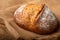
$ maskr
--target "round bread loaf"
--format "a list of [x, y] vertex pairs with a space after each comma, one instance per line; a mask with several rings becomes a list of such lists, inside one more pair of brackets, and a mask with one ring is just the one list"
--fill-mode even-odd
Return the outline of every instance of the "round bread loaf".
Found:
[[41, 5], [35, 4], [25, 4], [21, 6], [15, 11], [14, 16], [14, 18], [17, 24], [21, 26], [19, 27], [21, 27], [27, 30], [40, 34], [49, 34], [53, 32], [57, 27], [57, 23], [58, 24], [56, 16], [52, 13], [54, 12], [50, 12], [52, 11], [44, 4], [39, 4]]

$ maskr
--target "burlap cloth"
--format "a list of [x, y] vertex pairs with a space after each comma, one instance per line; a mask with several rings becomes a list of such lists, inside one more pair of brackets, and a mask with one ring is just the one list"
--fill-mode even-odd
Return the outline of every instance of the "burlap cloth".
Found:
[[13, 16], [16, 9], [22, 5], [22, 4], [29, 3], [36, 3], [40, 4], [41, 3], [45, 3], [52, 11], [53, 12], [54, 12], [56, 16], [60, 23], [60, 0], [0, 0], [0, 40], [60, 40], [60, 26], [56, 32], [48, 35], [42, 35], [38, 34], [25, 30], [24, 29], [19, 27], [15, 22], [13, 18], [15, 16]]

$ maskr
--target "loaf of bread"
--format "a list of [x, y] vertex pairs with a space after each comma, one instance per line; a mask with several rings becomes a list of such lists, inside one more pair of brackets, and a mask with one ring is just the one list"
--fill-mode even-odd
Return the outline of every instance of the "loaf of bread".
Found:
[[58, 22], [56, 17], [52, 11], [51, 13], [51, 10], [44, 4], [39, 4], [41, 5], [35, 4], [25, 4], [21, 6], [15, 11], [14, 16], [14, 18], [17, 24], [21, 27], [32, 32], [34, 32], [40, 34], [49, 34], [53, 32], [53, 30], [54, 32], [57, 27], [58, 23]]

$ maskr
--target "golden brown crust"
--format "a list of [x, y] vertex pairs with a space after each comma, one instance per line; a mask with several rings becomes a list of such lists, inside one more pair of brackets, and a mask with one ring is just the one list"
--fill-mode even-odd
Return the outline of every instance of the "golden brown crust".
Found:
[[36, 17], [41, 13], [39, 13], [42, 9], [44, 4], [42, 5], [43, 4], [40, 5], [30, 4], [25, 7], [24, 8], [22, 12], [18, 14], [15, 15], [19, 15], [17, 17], [18, 19], [23, 21], [24, 25], [29, 26], [35, 25], [34, 24], [35, 20], [36, 22]]
[[[29, 28], [33, 27], [34, 24], [38, 15], [40, 14], [39, 11], [40, 13], [43, 7], [42, 3], [41, 5], [30, 4], [28, 5], [24, 8], [22, 12], [24, 14], [20, 16], [24, 16], [22, 17], [23, 19], [21, 20], [23, 20], [27, 23], [24, 25], [28, 26], [31, 26]], [[26, 25], [26, 24], [27, 24], [28, 25]]]
[[[21, 26], [22, 26], [22, 28], [28, 29], [26, 29], [40, 34], [46, 34], [52, 32], [56, 27], [57, 26], [57, 21], [54, 15], [53, 14], [44, 4], [37, 5], [37, 4], [27, 4], [22, 6], [22, 7], [20, 7], [20, 9], [18, 10], [18, 11], [15, 12], [15, 19], [17, 23]], [[19, 10], [21, 10], [19, 11]], [[42, 17], [42, 16], [44, 16]], [[54, 24], [54, 23], [56, 23]], [[44, 12], [43, 12], [44, 11]], [[52, 16], [52, 17], [51, 16]], [[41, 18], [40, 17], [41, 17]], [[56, 22], [55, 22], [56, 21]], [[52, 25], [52, 26], [51, 26]]]

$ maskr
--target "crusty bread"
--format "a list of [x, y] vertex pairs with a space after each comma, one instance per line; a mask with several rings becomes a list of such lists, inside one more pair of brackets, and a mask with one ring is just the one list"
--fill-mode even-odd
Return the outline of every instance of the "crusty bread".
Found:
[[[22, 28], [35, 32], [40, 34], [44, 34], [51, 33], [57, 26], [57, 21], [55, 17], [55, 15], [53, 15], [53, 13], [49, 10], [48, 6], [47, 8], [44, 4], [36, 5], [38, 4], [27, 4], [23, 5], [19, 8], [17, 9], [14, 15], [15, 17], [16, 22], [21, 26], [22, 26]], [[43, 16], [43, 17], [42, 18], [42, 16]], [[52, 16], [52, 17], [51, 18], [51, 16]], [[53, 20], [52, 21], [52, 19], [53, 19]], [[51, 27], [51, 25], [52, 25], [52, 26]]]

